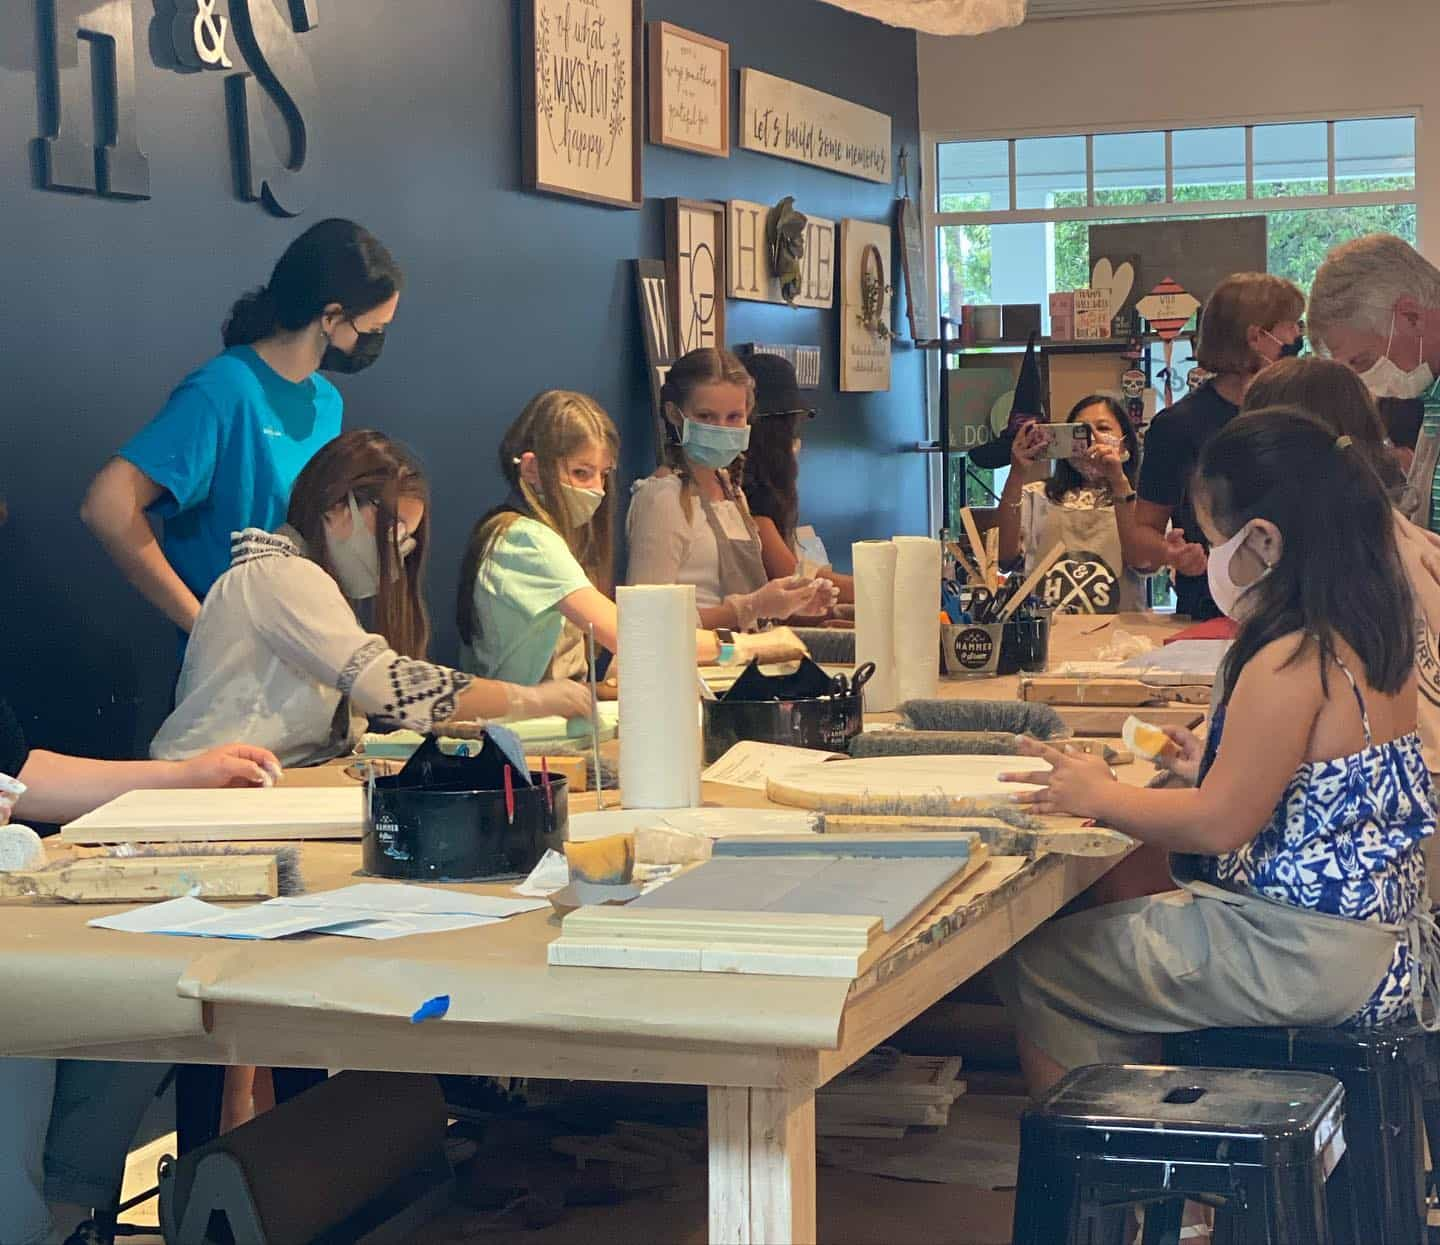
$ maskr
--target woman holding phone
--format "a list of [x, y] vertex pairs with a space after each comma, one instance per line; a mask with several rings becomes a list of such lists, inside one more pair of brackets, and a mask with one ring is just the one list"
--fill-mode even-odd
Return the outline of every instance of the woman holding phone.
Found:
[[[1057, 543], [1065, 550], [1060, 560], [1042, 583], [1040, 594], [1046, 605], [1076, 613], [1110, 613], [1140, 610], [1144, 605], [1144, 578], [1125, 569], [1118, 521], [1123, 507], [1134, 507], [1139, 454], [1137, 436], [1120, 401], [1100, 393], [1082, 398], [1071, 410], [1063, 426], [1029, 420], [1017, 429], [1011, 446], [1011, 469], [999, 502], [1000, 563], [1028, 574]], [[1054, 472], [1046, 480], [1026, 483], [1035, 464], [1055, 456], [1053, 446], [1070, 424], [1078, 427], [1066, 439], [1074, 451], [1055, 460]], [[1079, 434], [1080, 426], [1088, 430], [1088, 440]]]

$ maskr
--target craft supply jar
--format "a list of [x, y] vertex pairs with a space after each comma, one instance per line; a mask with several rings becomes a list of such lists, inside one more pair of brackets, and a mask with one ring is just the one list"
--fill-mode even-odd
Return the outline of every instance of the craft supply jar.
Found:
[[1043, 611], [1021, 619], [1013, 619], [1004, 625], [997, 672], [1001, 675], [1044, 672], [1048, 666], [1052, 611]]

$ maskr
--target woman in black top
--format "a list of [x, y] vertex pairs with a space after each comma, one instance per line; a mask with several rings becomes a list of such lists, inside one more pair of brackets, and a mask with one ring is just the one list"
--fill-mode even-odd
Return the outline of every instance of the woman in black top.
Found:
[[1189, 481], [1205, 445], [1235, 417], [1252, 377], [1268, 364], [1303, 349], [1304, 294], [1293, 282], [1269, 274], [1245, 273], [1229, 276], [1214, 289], [1202, 315], [1195, 357], [1202, 368], [1215, 374], [1212, 380], [1156, 416], [1146, 435], [1136, 504], [1117, 510], [1126, 566], [1146, 574], [1168, 565], [1176, 570], [1177, 612], [1201, 621], [1219, 616], [1206, 581], [1206, 547], [1189, 498]]

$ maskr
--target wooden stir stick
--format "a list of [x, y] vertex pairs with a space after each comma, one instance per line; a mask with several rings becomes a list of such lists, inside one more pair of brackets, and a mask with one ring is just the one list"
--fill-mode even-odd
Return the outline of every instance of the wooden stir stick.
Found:
[[1029, 597], [1041, 580], [1061, 557], [1064, 551], [1063, 543], [1057, 542], [1036, 565], [1017, 590], [1013, 592], [1001, 612], [998, 621], [1007, 623]]

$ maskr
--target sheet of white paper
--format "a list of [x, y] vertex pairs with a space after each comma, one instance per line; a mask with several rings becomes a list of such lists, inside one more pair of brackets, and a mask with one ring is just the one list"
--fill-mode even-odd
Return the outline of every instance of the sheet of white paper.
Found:
[[828, 753], [797, 747], [741, 740], [702, 773], [702, 780], [763, 792], [767, 789], [767, 780], [771, 775], [784, 771], [791, 771], [808, 763], [817, 765], [842, 758], [840, 754]]
[[512, 889], [515, 894], [528, 897], [546, 897], [568, 885], [570, 881], [568, 862], [562, 854], [548, 848], [545, 853], [527, 878]]
[[[548, 907], [543, 900], [510, 898], [398, 883], [363, 883], [333, 891], [268, 900], [263, 907], [320, 908], [328, 912], [348, 913], [359, 912], [376, 914], [382, 917], [419, 914], [460, 915], [502, 918]], [[337, 919], [357, 919], [343, 916]]]
[[314, 930], [332, 921], [334, 917], [315, 911], [264, 911], [264, 905], [255, 905], [237, 910], [187, 897], [177, 899], [136, 909], [113, 917], [98, 918], [89, 922], [92, 927], [128, 932], [253, 940], [268, 940]]
[[427, 933], [447, 932], [497, 923], [501, 918], [474, 916], [419, 913], [387, 918], [373, 919], [328, 926], [322, 931], [326, 934], [370, 940], [385, 940]]

